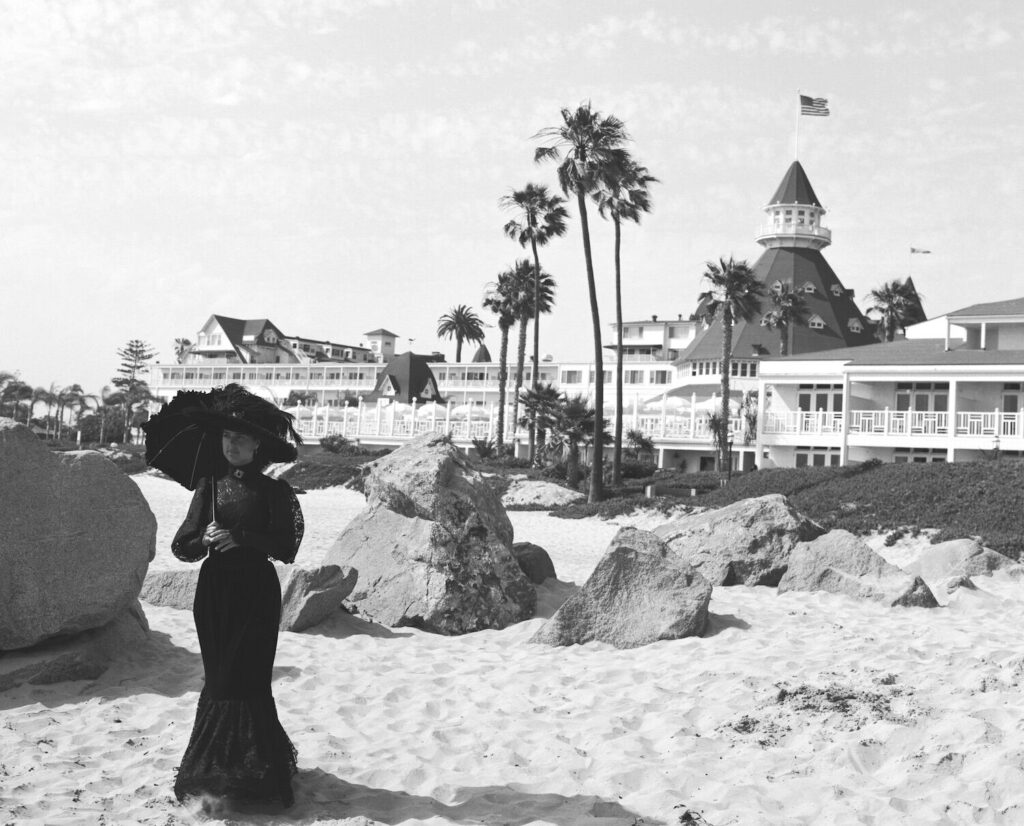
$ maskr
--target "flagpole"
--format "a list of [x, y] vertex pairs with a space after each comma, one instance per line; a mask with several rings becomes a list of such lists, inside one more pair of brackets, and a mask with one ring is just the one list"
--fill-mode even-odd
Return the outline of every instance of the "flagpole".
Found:
[[801, 108], [800, 107], [800, 91], [798, 88], [798, 104], [796, 108], [795, 146], [795, 160], [798, 160], [799, 152], [799, 128]]

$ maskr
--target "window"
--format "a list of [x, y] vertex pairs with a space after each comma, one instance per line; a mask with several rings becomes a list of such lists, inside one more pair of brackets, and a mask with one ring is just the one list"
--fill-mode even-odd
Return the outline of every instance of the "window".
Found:
[[486, 375], [485, 371], [467, 371], [466, 376], [466, 381], [481, 381], [481, 382], [486, 380]]
[[810, 282], [806, 282], [800, 290], [806, 294], [814, 294], [816, 291], [814, 284]]
[[663, 370], [651, 371], [650, 383], [655, 384], [667, 384], [669, 379], [669, 371]]
[[826, 328], [825, 322], [817, 315], [813, 315], [808, 322], [808, 326], [810, 329], [814, 329], [818, 330]]
[[863, 326], [860, 320], [856, 318], [852, 318], [848, 320], [847, 326], [849, 330], [854, 333], [861, 333], [863, 330]]
[[566, 370], [562, 372], [561, 384], [582, 384], [582, 370]]
[[622, 334], [624, 338], [628, 338], [631, 334], [631, 328], [628, 326], [623, 326], [622, 330]]
[[838, 284], [833, 284], [831, 288], [832, 294], [837, 297], [841, 297], [843, 294], [843, 288]]
[[629, 370], [624, 372], [624, 383], [629, 384], [639, 384], [643, 383], [643, 371], [637, 370]]
[[[602, 381], [605, 385], [611, 383], [612, 379], [612, 375], [611, 371], [604, 370], [606, 371], [602, 371]], [[595, 380], [595, 373], [592, 369], [589, 373], [589, 377], [588, 380], [590, 384], [593, 384]]]

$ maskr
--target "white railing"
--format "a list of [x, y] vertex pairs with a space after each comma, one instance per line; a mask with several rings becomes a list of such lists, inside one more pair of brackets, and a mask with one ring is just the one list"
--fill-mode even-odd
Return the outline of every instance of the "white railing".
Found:
[[[362, 407], [334, 408], [318, 408], [312, 417], [300, 419], [295, 428], [305, 440], [317, 440], [328, 435], [339, 434], [351, 440], [381, 438], [392, 440], [409, 439], [426, 432], [451, 433], [454, 439], [464, 442], [474, 438], [495, 438], [497, 434], [497, 419], [495, 406], [485, 416], [466, 419], [463, 413], [452, 415], [441, 407], [431, 417], [409, 412], [393, 413], [389, 408], [366, 405]], [[636, 429], [651, 439], [688, 441], [710, 446], [712, 438], [708, 415], [703, 413], [694, 416], [689, 413], [646, 414], [634, 415], [627, 411], [623, 418], [625, 430]], [[734, 441], [741, 442], [745, 433], [745, 421], [739, 416], [730, 418], [730, 431]], [[524, 441], [527, 437], [526, 430], [513, 428], [510, 420], [511, 410], [510, 406], [506, 417], [505, 438], [508, 442], [517, 437]], [[609, 418], [608, 431], [613, 428]]]
[[806, 411], [794, 411], [784, 413], [766, 412], [762, 432], [769, 434], [822, 434], [841, 433], [844, 419], [843, 414], [823, 411], [810, 412]]
[[[876, 434], [882, 436], [948, 436], [950, 432], [950, 413], [943, 411], [901, 411], [885, 409], [881, 410], [854, 410], [845, 416], [841, 413], [793, 411], [787, 412], [765, 412], [761, 433], [768, 435], [803, 434], [841, 434], [845, 423], [850, 434]], [[970, 437], [997, 437], [1016, 438], [1024, 435], [1024, 412], [1013, 413], [993, 412], [959, 412], [955, 418], [955, 435]]]
[[786, 235], [805, 236], [831, 240], [831, 230], [823, 226], [793, 223], [783, 223], [777, 224], [770, 223], [759, 226], [757, 233], [757, 238], [775, 235]]

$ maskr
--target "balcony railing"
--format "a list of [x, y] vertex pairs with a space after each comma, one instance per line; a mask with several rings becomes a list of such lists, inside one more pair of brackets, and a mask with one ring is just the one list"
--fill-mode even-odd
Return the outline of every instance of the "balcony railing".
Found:
[[[841, 434], [846, 421], [851, 434], [876, 434], [882, 436], [949, 436], [951, 413], [935, 411], [855, 410], [845, 416], [841, 413], [792, 411], [782, 413], [766, 412], [761, 432], [767, 435], [823, 434]], [[1024, 413], [992, 412], [958, 412], [955, 418], [955, 435], [971, 437], [1000, 437], [1015, 438], [1024, 434]]]
[[790, 223], [784, 224], [769, 223], [759, 226], [757, 234], [757, 240], [766, 237], [779, 235], [788, 236], [801, 236], [820, 239], [831, 242], [831, 230], [822, 226]]

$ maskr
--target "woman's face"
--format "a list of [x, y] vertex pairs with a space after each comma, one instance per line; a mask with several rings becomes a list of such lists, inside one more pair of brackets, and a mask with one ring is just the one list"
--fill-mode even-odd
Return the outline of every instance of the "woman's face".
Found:
[[224, 430], [222, 434], [222, 449], [225, 457], [230, 464], [235, 467], [240, 467], [250, 464], [253, 460], [260, 443], [256, 438], [248, 434], [228, 430]]

